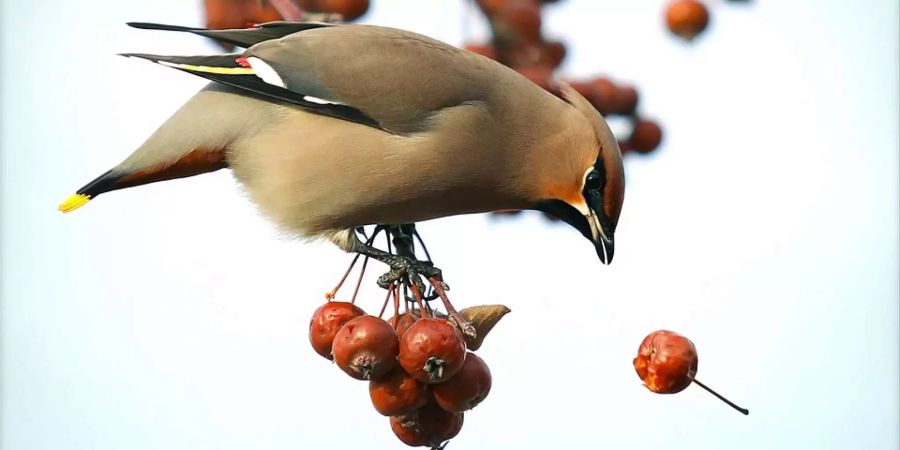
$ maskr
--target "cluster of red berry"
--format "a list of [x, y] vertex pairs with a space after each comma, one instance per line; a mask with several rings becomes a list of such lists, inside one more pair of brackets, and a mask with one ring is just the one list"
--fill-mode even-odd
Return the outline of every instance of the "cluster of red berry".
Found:
[[[556, 0], [475, 0], [488, 20], [492, 30], [492, 41], [488, 43], [464, 45], [466, 49], [486, 56], [514, 69], [524, 76], [548, 91], [559, 94], [553, 82], [553, 73], [562, 63], [566, 55], [566, 46], [562, 42], [543, 40], [541, 30], [541, 6]], [[636, 88], [626, 83], [618, 84], [605, 77], [596, 77], [589, 80], [568, 81], [570, 85], [586, 98], [605, 116], [617, 115], [627, 118], [632, 123], [631, 131], [626, 138], [620, 140], [620, 147], [623, 152], [649, 153], [658, 147], [662, 139], [662, 128], [655, 122], [639, 116], [637, 110], [639, 95]]]
[[491, 373], [485, 362], [473, 352], [481, 342], [467, 341], [454, 322], [438, 316], [424, 317], [416, 310], [395, 316], [387, 321], [368, 314], [352, 303], [330, 301], [317, 309], [310, 322], [309, 337], [315, 352], [333, 362], [352, 378], [369, 381], [369, 392], [373, 406], [382, 415], [389, 416], [391, 429], [401, 441], [411, 446], [438, 446], [457, 435], [462, 428], [464, 412], [475, 407], [486, 398], [491, 388]]

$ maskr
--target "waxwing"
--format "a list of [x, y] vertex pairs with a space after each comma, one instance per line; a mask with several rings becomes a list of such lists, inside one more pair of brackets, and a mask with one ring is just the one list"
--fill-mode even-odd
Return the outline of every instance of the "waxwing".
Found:
[[317, 23], [273, 22], [245, 29], [214, 30], [132, 22], [133, 27], [195, 33], [246, 49], [243, 53], [208, 56], [170, 56], [127, 54], [206, 78], [212, 82], [194, 96], [124, 161], [78, 190], [58, 208], [67, 213], [104, 192], [229, 168], [264, 215], [284, 231], [304, 237], [329, 239], [346, 251], [366, 254], [397, 268], [407, 267], [430, 276], [430, 267], [375, 249], [358, 238], [356, 231], [363, 225], [396, 225], [455, 215], [514, 209], [537, 209], [558, 217], [590, 239], [604, 264], [612, 261], [614, 235], [624, 196], [624, 173], [618, 143], [600, 114], [577, 92], [563, 83], [559, 99], [514, 71], [490, 59], [411, 32], [377, 26]]

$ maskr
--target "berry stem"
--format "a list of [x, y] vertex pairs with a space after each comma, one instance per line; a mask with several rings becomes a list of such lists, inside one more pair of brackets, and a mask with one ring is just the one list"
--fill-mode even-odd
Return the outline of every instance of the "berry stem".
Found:
[[334, 288], [329, 292], [324, 295], [328, 301], [332, 301], [335, 297], [337, 292], [343, 285], [352, 270], [359, 258], [361, 254], [356, 254], [352, 260], [348, 268], [340, 280]]
[[399, 314], [400, 316], [399, 309], [400, 302], [399, 295], [399, 286], [395, 284], [390, 291], [394, 294], [393, 295], [394, 316], [392, 322], [392, 326], [396, 331], [399, 321]]
[[[358, 260], [361, 254], [357, 253], [352, 260], [348, 268], [336, 286], [329, 292], [324, 295], [329, 302], [335, 298], [338, 290], [342, 287]], [[366, 241], [366, 245], [371, 245], [375, 238], [382, 230], [382, 226], [376, 226], [371, 237], [368, 237]], [[364, 261], [363, 271], [364, 273], [366, 264]], [[359, 283], [355, 291], [358, 292], [359, 288]], [[354, 293], [353, 299], [355, 302], [356, 293]], [[362, 278], [362, 273], [360, 276], [360, 283]], [[368, 261], [368, 255], [365, 260]], [[365, 236], [364, 230], [362, 232]]]
[[738, 406], [713, 390], [698, 380], [693, 378], [693, 382], [695, 383], [733, 408], [738, 411], [745, 415], [749, 415], [749, 410]]
[[363, 261], [357, 284], [354, 291], [353, 295], [351, 299], [351, 303], [354, 304], [360, 288], [366, 270], [367, 264], [369, 260], [369, 256], [366, 256]]
[[380, 318], [382, 318], [385, 312], [392, 293], [393, 293], [393, 286], [389, 286], [387, 290], [387, 293], [386, 297], [383, 302], [383, 305], [378, 316]]
[[468, 336], [472, 338], [476, 338], [476, 333], [474, 327], [471, 322], [465, 320], [453, 306], [450, 302], [445, 291], [443, 282], [436, 278], [432, 277], [428, 279], [432, 286], [441, 299], [444, 306], [447, 310], [448, 314], [454, 319], [464, 336]]
[[423, 297], [416, 283], [410, 282], [409, 287], [412, 292], [415, 299], [418, 304], [422, 317], [426, 319], [426, 315], [428, 312], [425, 308], [423, 302]]

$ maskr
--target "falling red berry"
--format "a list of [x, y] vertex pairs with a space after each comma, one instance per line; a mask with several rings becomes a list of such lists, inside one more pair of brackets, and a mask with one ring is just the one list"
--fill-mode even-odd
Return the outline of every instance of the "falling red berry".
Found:
[[638, 375], [644, 383], [645, 387], [654, 393], [667, 394], [677, 393], [683, 390], [693, 382], [745, 415], [749, 414], [748, 410], [740, 407], [725, 398], [696, 379], [698, 364], [698, 356], [694, 344], [684, 336], [668, 330], [658, 330], [645, 337], [639, 348], [637, 357], [632, 361]]
[[673, 332], [665, 330], [660, 330], [650, 334], [644, 339], [639, 348], [638, 355], [633, 362], [635, 369], [647, 388], [656, 393], [677, 393], [689, 386], [697, 372], [698, 360], [697, 352], [693, 343], [685, 337]]

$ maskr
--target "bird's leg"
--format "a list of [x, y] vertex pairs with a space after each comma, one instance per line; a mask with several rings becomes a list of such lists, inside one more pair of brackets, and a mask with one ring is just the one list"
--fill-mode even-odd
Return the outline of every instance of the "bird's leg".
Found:
[[378, 278], [378, 285], [386, 289], [394, 282], [402, 282], [415, 283], [423, 293], [426, 287], [420, 276], [441, 279], [441, 271], [430, 262], [417, 260], [414, 255], [414, 250], [411, 231], [415, 225], [409, 224], [408, 225], [392, 226], [387, 227], [394, 237], [393, 242], [397, 249], [397, 254], [392, 254], [376, 248], [367, 243], [356, 240], [351, 250], [380, 261], [386, 264], [391, 268], [389, 272]]
[[[342, 287], [361, 255], [357, 253], [352, 260], [348, 268], [338, 283], [332, 290], [325, 294], [327, 301], [333, 301], [336, 295], [338, 290]], [[366, 265], [368, 261], [368, 256], [364, 262], [360, 277], [353, 295], [352, 303], [355, 303], [355, 299], [360, 287], [361, 281], [365, 271]], [[377, 235], [382, 231], [382, 227], [376, 227], [371, 237], [367, 237], [366, 245], [371, 244]], [[356, 230], [364, 234], [364, 229], [360, 228]]]

